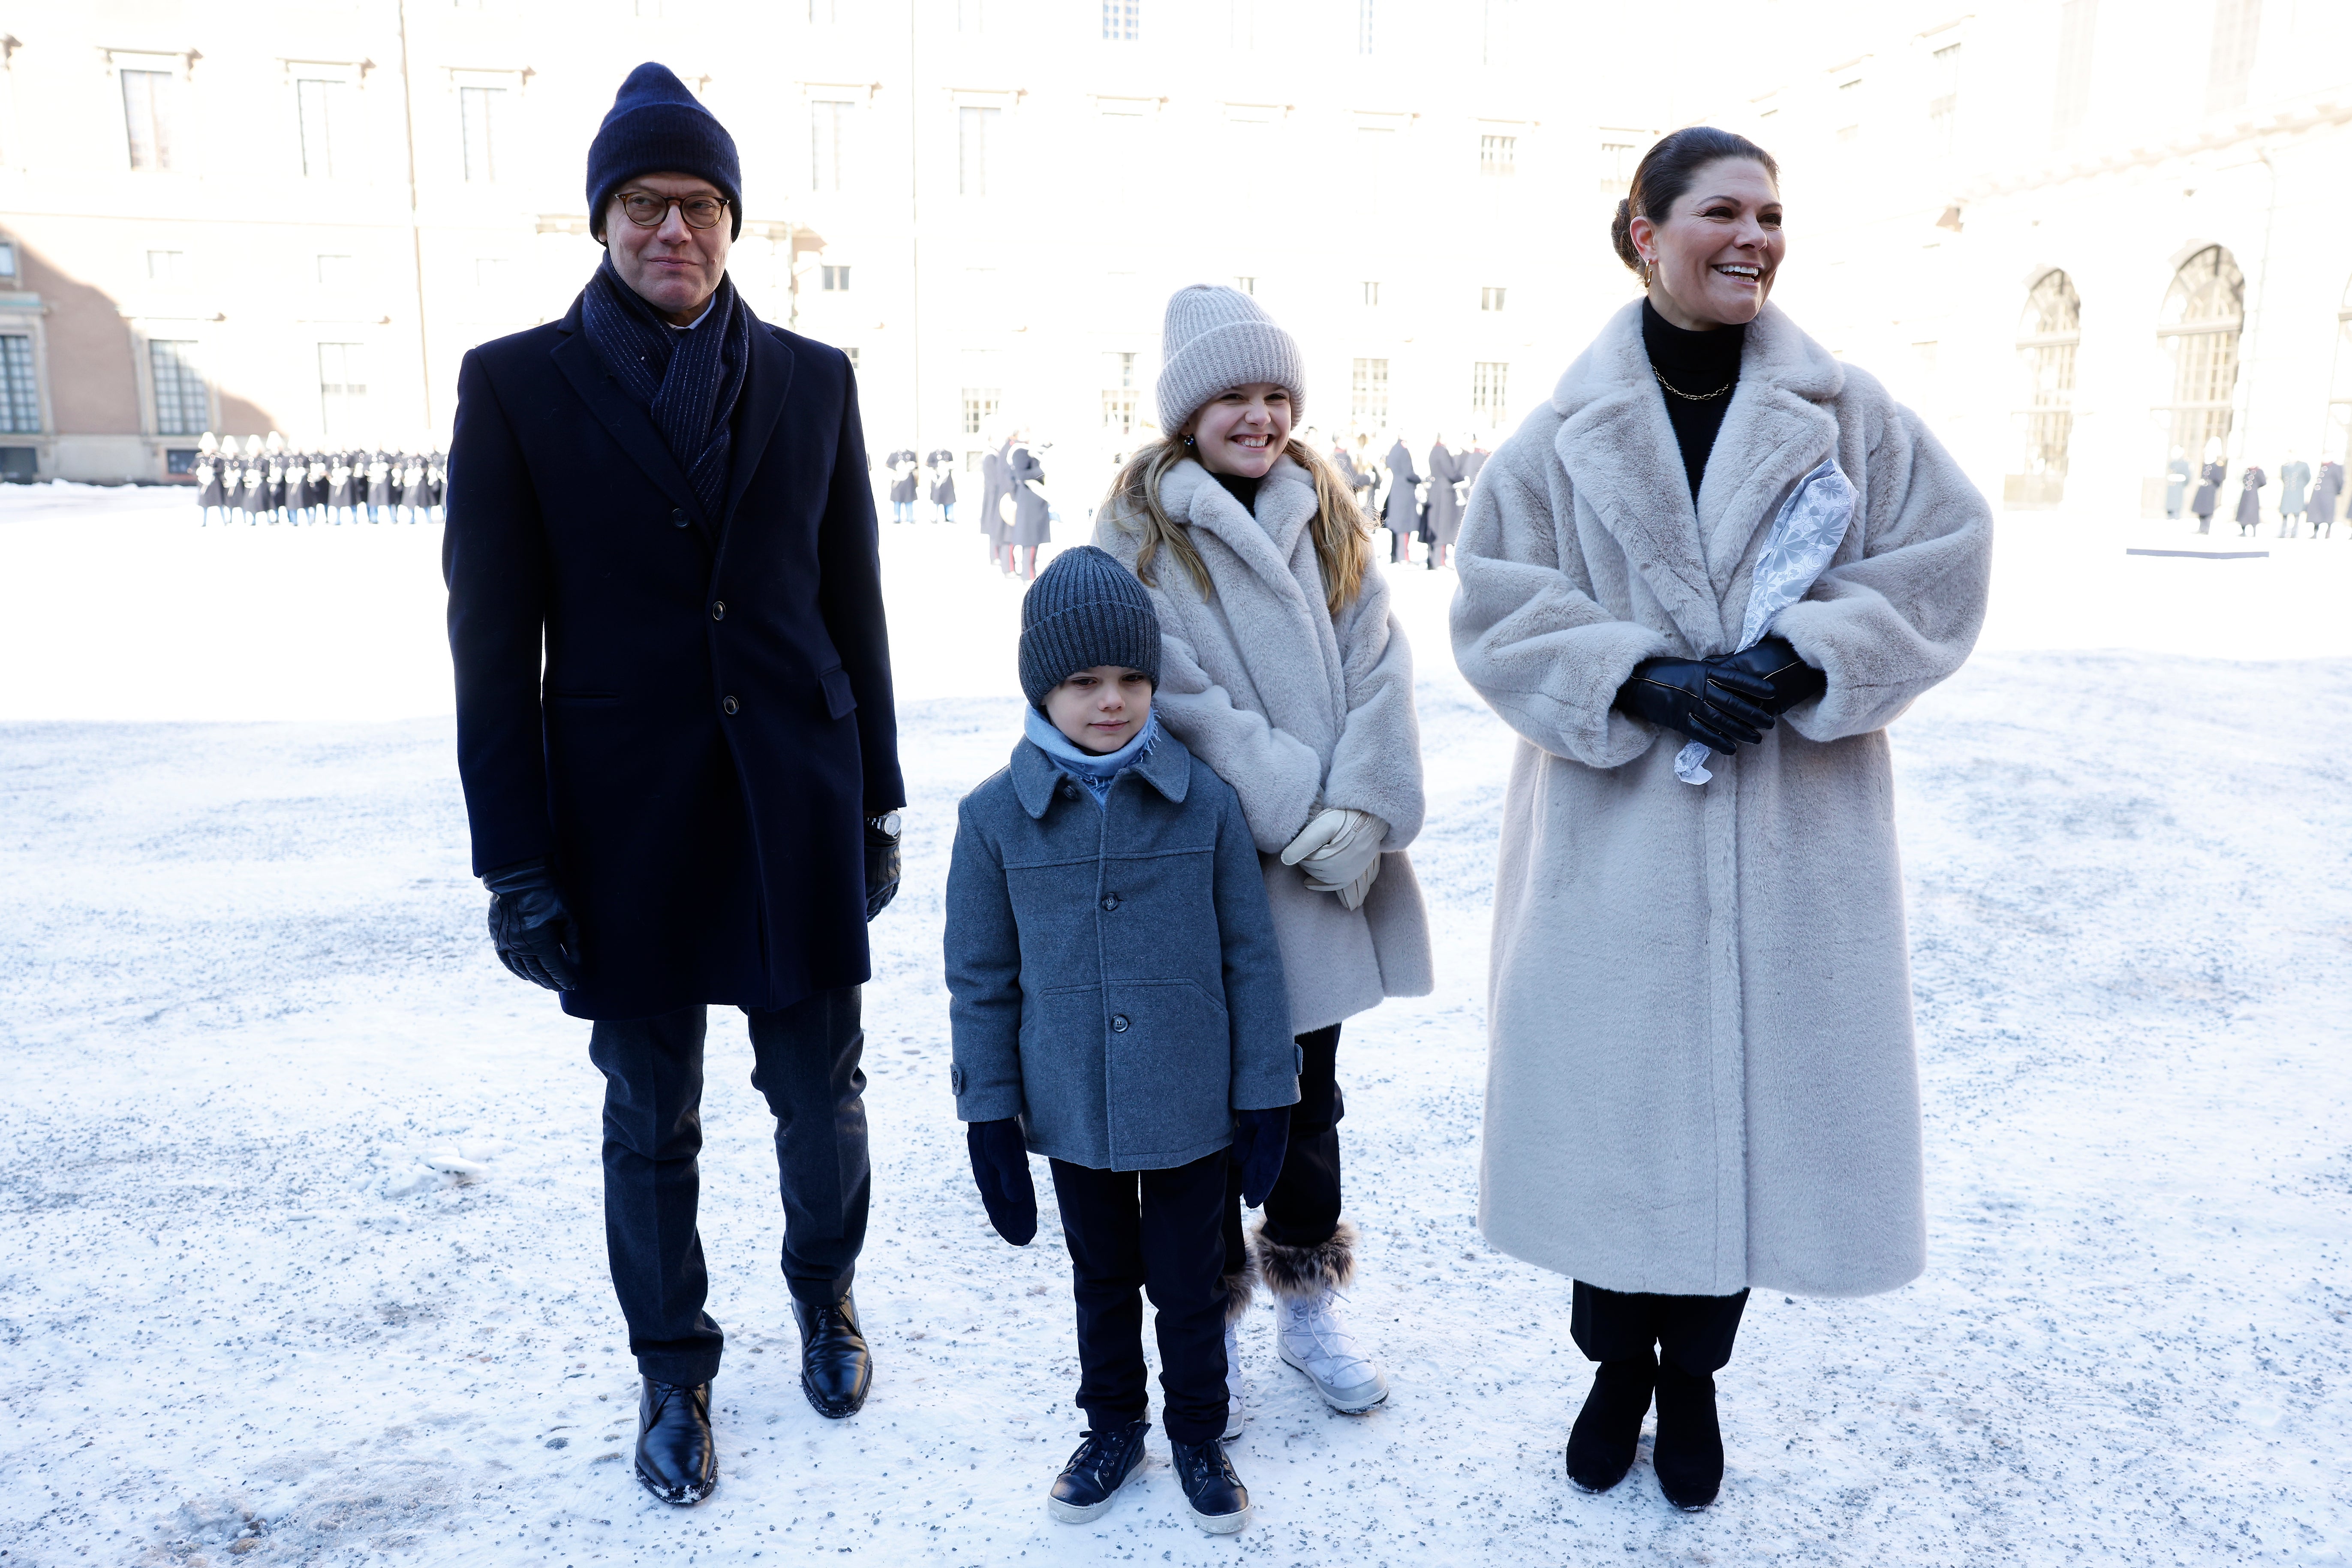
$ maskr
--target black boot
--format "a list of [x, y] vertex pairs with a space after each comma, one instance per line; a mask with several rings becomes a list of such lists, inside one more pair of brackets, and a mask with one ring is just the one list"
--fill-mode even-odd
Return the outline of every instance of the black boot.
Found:
[[1171, 1439], [1171, 1461], [1195, 1521], [1205, 1532], [1230, 1533], [1240, 1531], [1247, 1517], [1250, 1507], [1246, 1489], [1239, 1480], [1222, 1441], [1214, 1437], [1196, 1445]]
[[838, 1420], [856, 1413], [864, 1404], [870, 1387], [872, 1367], [869, 1349], [859, 1330], [853, 1296], [845, 1293], [838, 1303], [818, 1306], [794, 1300], [793, 1307], [803, 1340], [802, 1384], [805, 1395], [820, 1415]]
[[705, 1383], [684, 1387], [645, 1378], [642, 1384], [638, 1436], [635, 1462], [635, 1475], [647, 1490], [665, 1502], [685, 1507], [699, 1502], [714, 1489], [717, 1477], [716, 1448], [709, 1420], [710, 1384]]
[[1675, 1506], [1687, 1510], [1702, 1509], [1717, 1500], [1726, 1465], [1716, 1405], [1714, 1378], [1709, 1374], [1694, 1375], [1678, 1370], [1669, 1361], [1659, 1367], [1656, 1384], [1657, 1425], [1654, 1448], [1654, 1466], [1662, 1492]]
[[1139, 1419], [1102, 1431], [1090, 1430], [1051, 1486], [1046, 1502], [1050, 1516], [1064, 1522], [1083, 1523], [1097, 1518], [1111, 1507], [1118, 1491], [1144, 1460], [1148, 1421]]
[[1596, 1371], [1593, 1384], [1573, 1426], [1565, 1455], [1569, 1477], [1582, 1490], [1606, 1492], [1622, 1479], [1635, 1458], [1643, 1421], [1649, 1409], [1659, 1370], [1654, 1359], [1645, 1357], [1601, 1363]]

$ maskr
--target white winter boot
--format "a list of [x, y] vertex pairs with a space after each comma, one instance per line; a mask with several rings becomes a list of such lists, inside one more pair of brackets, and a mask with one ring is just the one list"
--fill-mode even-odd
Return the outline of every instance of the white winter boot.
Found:
[[1389, 1391], [1382, 1373], [1362, 1350], [1340, 1314], [1340, 1289], [1353, 1281], [1354, 1226], [1343, 1222], [1328, 1242], [1315, 1247], [1285, 1247], [1266, 1241], [1262, 1224], [1256, 1237], [1259, 1267], [1276, 1300], [1278, 1316], [1277, 1350], [1282, 1360], [1307, 1376], [1321, 1398], [1335, 1410], [1356, 1415], [1384, 1402]]

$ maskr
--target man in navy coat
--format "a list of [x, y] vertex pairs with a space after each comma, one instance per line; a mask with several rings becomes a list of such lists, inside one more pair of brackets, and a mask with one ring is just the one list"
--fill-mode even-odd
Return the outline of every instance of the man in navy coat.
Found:
[[460, 775], [499, 955], [515, 973], [560, 992], [566, 1013], [593, 1021], [589, 1057], [604, 1076], [605, 1221], [612, 1275], [644, 1380], [635, 1470], [665, 1501], [698, 1502], [717, 1481], [709, 1390], [721, 1358], [696, 1222], [703, 1047], [709, 1005], [734, 1005], [749, 1015], [757, 1086], [773, 1111], [785, 1221], [782, 1264], [803, 1342], [803, 1387], [821, 1414], [846, 1417], [864, 1403], [872, 1370], [850, 1289], [870, 1198], [858, 990], [870, 970], [865, 926], [896, 891], [901, 785], [872, 500], [852, 372], [842, 352], [758, 321], [724, 271], [741, 219], [738, 155], [729, 134], [665, 67], [644, 64], [624, 84], [588, 154], [589, 212], [607, 257], [563, 320], [481, 345], [464, 359], [449, 468], [444, 566], [457, 684]]

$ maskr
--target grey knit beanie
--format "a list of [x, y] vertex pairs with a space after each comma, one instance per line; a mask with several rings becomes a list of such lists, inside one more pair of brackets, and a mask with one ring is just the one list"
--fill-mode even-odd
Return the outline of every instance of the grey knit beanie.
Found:
[[1202, 284], [1186, 287], [1171, 296], [1165, 313], [1162, 341], [1163, 367], [1156, 387], [1160, 430], [1171, 436], [1206, 403], [1226, 390], [1253, 383], [1277, 384], [1289, 393], [1294, 430], [1303, 422], [1304, 385], [1303, 357], [1295, 340], [1263, 310], [1252, 297], [1232, 288]]
[[1024, 598], [1018, 666], [1024, 694], [1032, 705], [1042, 708], [1045, 695], [1074, 672], [1108, 665], [1136, 669], [1159, 685], [1161, 647], [1160, 626], [1143, 585], [1109, 553], [1089, 544], [1062, 552], [1034, 582]]

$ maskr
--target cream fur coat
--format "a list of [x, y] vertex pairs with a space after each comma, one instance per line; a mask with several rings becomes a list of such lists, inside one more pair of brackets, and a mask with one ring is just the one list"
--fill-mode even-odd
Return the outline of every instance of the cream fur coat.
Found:
[[[1410, 649], [1389, 607], [1388, 586], [1376, 562], [1367, 572], [1361, 594], [1332, 619], [1307, 524], [1316, 506], [1309, 475], [1286, 456], [1266, 475], [1251, 513], [1193, 459], [1179, 462], [1162, 479], [1161, 506], [1192, 534], [1215, 590], [1204, 599], [1183, 567], [1162, 553], [1154, 561], [1151, 597], [1163, 631], [1162, 672], [1154, 704], [1162, 722], [1239, 794], [1259, 855], [1288, 983], [1294, 1035], [1332, 1026], [1391, 996], [1426, 995], [1434, 986], [1427, 918], [1405, 849], [1423, 826], [1423, 798]], [[1279, 855], [1323, 806], [1353, 806], [1389, 823], [1381, 871], [1362, 909], [1349, 911], [1335, 895], [1309, 890], [1302, 869], [1280, 864]], [[1109, 505], [1098, 518], [1095, 542], [1133, 569], [1141, 539]]]
[[[1885, 725], [1964, 661], [1982, 624], [1991, 522], [1985, 500], [1917, 419], [1863, 372], [1842, 365], [1770, 305], [1748, 330], [1740, 380], [1706, 468], [1696, 509], [1642, 339], [1638, 300], [1616, 316], [1483, 471], [1461, 537], [1452, 637], [1461, 671], [1518, 734], [1501, 831], [1490, 971], [1490, 1058], [1481, 1172], [1480, 1225], [1497, 1247], [1612, 1290], [1721, 1295], [1749, 1288], [1851, 1296], [1898, 1288], [1924, 1268], [1922, 1155], [1907, 952]], [[1760, 744], [1713, 761], [1714, 783], [1686, 786], [1672, 772], [1681, 737], [1612, 711], [1613, 694], [1642, 658], [1728, 652], [1739, 633], [1754, 564], [1779, 505], [1801, 476], [1832, 454], [1859, 491], [1853, 521], [1829, 570], [1774, 628], [1828, 677], [1825, 694], [1792, 709]]]

